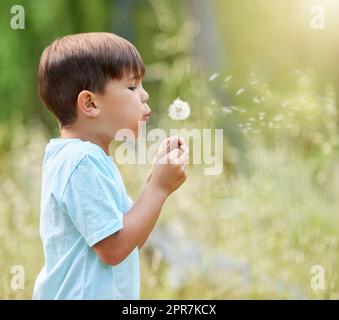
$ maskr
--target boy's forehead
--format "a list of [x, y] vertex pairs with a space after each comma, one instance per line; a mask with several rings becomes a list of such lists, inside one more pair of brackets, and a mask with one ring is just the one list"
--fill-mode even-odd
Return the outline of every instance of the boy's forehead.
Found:
[[138, 80], [136, 81], [141, 80], [139, 76], [138, 78], [137, 75], [132, 73], [129, 74], [125, 75], [124, 74], [124, 79], [128, 81], [133, 81]]

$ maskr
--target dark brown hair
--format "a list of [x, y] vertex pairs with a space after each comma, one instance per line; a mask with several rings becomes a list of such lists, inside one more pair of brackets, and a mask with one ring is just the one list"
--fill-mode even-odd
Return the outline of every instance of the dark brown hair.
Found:
[[71, 124], [76, 120], [77, 116], [76, 107], [78, 94], [83, 90], [87, 90], [99, 93], [103, 93], [107, 83], [110, 79], [121, 79], [126, 75], [132, 74], [138, 79], [144, 75], [145, 69], [143, 61], [137, 49], [127, 40], [112, 33], [83, 33], [79, 34], [69, 35], [56, 40], [49, 45], [43, 52], [40, 61], [38, 73], [39, 91], [40, 95], [46, 106], [58, 119], [61, 127]]

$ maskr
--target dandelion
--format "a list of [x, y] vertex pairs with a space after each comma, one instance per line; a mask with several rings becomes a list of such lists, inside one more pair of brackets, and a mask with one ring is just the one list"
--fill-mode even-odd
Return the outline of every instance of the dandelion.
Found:
[[236, 93], [236, 95], [239, 95], [245, 91], [245, 88], [240, 88]]
[[[190, 108], [189, 104], [185, 101], [182, 101], [178, 96], [169, 107], [168, 112], [169, 117], [173, 120], [180, 121], [184, 120], [188, 118], [190, 114]], [[177, 121], [177, 130], [179, 133], [179, 126]]]
[[188, 103], [184, 101], [182, 101], [178, 96], [169, 107], [168, 112], [169, 117], [173, 120], [185, 120], [189, 117], [190, 113], [190, 107]]
[[216, 79], [219, 75], [218, 73], [216, 73], [212, 74], [209, 78], [208, 81], [212, 81]]

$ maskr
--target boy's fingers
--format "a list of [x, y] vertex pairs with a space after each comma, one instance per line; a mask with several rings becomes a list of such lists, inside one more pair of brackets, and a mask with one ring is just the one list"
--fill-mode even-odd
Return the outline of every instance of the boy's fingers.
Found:
[[183, 148], [186, 147], [186, 144], [183, 138], [181, 137], [180, 136], [178, 140], [179, 148]]
[[162, 141], [157, 152], [158, 156], [158, 157], [162, 157], [173, 150], [178, 147], [178, 137], [170, 137]]
[[[155, 156], [154, 163], [162, 161], [161, 163], [167, 163], [171, 157], [172, 160], [169, 162], [172, 163], [176, 161], [175, 159], [184, 152], [187, 148], [186, 144], [183, 138], [181, 137], [176, 136], [172, 136], [172, 137], [167, 138], [162, 141], [157, 152]], [[177, 151], [173, 154], [170, 153], [175, 150], [179, 150], [181, 152], [177, 153]], [[168, 155], [171, 154], [167, 159], [162, 159], [167, 155]]]
[[181, 155], [179, 155], [178, 159], [180, 163], [184, 164], [188, 164], [189, 162], [189, 149], [187, 148], [185, 148]]
[[158, 161], [160, 162], [158, 163], [163, 164], [169, 164], [167, 163], [174, 164], [179, 163], [179, 149], [177, 148], [168, 153]]

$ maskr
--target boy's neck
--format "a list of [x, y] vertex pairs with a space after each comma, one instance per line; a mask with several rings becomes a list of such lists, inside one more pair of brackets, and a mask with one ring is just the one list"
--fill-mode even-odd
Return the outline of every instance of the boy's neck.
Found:
[[103, 149], [103, 151], [107, 154], [105, 155], [109, 155], [109, 146], [111, 142], [109, 139], [105, 139], [104, 137], [100, 137], [90, 134], [69, 128], [62, 127], [60, 130], [60, 138], [66, 139], [69, 138], [76, 138], [96, 144]]

